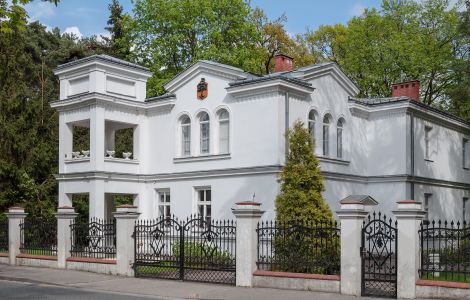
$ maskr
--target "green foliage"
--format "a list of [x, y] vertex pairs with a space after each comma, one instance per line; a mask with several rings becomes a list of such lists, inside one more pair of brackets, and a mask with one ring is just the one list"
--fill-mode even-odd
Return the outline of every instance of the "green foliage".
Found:
[[[223, 251], [217, 248], [212, 245], [207, 244], [198, 242], [185, 242], [183, 247], [184, 255], [185, 262], [184, 263], [186, 267], [194, 266], [199, 267], [203, 266], [210, 267], [211, 265], [224, 266], [222, 265], [231, 266], [235, 258], [227, 251]], [[172, 252], [175, 257], [179, 257], [181, 249], [179, 241], [172, 246]]]
[[313, 148], [314, 142], [302, 122], [297, 121], [289, 131], [287, 137], [289, 141], [289, 151], [287, 161], [279, 176], [281, 187], [281, 191], [276, 200], [276, 209], [277, 221], [281, 223], [327, 222], [333, 222], [332, 214], [326, 202], [323, 198], [321, 194], [324, 190], [323, 179], [320, 173], [319, 162], [313, 152]]

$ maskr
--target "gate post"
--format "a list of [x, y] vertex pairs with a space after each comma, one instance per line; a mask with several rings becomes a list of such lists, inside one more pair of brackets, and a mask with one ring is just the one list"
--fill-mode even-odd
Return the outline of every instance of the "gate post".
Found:
[[133, 267], [135, 258], [135, 238], [134, 236], [135, 222], [140, 214], [137, 211], [137, 207], [130, 205], [122, 205], [117, 207], [114, 216], [116, 220], [116, 255], [117, 271], [118, 275], [130, 276], [134, 276], [134, 271]]
[[237, 203], [235, 208], [232, 211], [236, 218], [236, 286], [253, 287], [253, 274], [256, 270], [257, 252], [257, 234], [256, 230], [259, 221], [264, 212], [260, 208], [260, 203], [249, 201]]
[[422, 209], [421, 203], [414, 200], [407, 200], [398, 202], [398, 209], [393, 212], [397, 220], [397, 232], [398, 236], [397, 240], [398, 244], [397, 263], [397, 298], [416, 298], [416, 281], [419, 277], [418, 271], [420, 262], [420, 248], [419, 229], [420, 223], [426, 213]]
[[9, 261], [9, 265], [16, 265], [16, 257], [20, 252], [21, 237], [20, 228], [20, 224], [24, 222], [24, 219], [27, 215], [22, 207], [16, 206], [18, 207], [11, 207], [6, 215], [8, 218], [8, 239]]
[[59, 269], [66, 269], [66, 260], [70, 255], [70, 251], [72, 246], [71, 237], [71, 230], [70, 225], [72, 221], [77, 217], [78, 213], [76, 213], [73, 207], [68, 206], [58, 207], [57, 212], [55, 215], [57, 219], [57, 264]]
[[341, 250], [341, 281], [340, 285], [341, 289], [341, 294], [361, 296], [361, 279], [362, 265], [360, 247], [361, 249], [362, 230], [363, 222], [368, 213], [365, 209], [365, 204], [369, 203], [362, 201], [356, 196], [350, 196], [340, 201], [341, 209], [337, 213], [340, 220], [341, 238], [340, 248]]

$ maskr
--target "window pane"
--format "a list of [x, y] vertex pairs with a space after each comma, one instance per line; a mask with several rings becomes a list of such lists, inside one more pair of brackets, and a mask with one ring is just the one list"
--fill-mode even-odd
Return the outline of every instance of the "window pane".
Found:
[[206, 216], [209, 217], [211, 216], [211, 205], [206, 205]]
[[343, 149], [342, 132], [342, 128], [338, 128], [337, 131], [337, 156], [338, 158], [342, 158], [343, 154], [342, 147]]
[[209, 123], [202, 123], [201, 126], [201, 153], [208, 153], [209, 151]]
[[220, 152], [223, 153], [228, 153], [229, 151], [229, 122], [227, 121], [222, 121], [224, 122], [220, 122], [219, 137], [219, 144]]
[[185, 156], [189, 156], [190, 154], [190, 126], [186, 125], [182, 127], [182, 155]]
[[169, 217], [171, 216], [170, 205], [166, 205], [166, 215], [164, 216]]
[[329, 152], [329, 127], [328, 125], [324, 125], [323, 128], [323, 154], [324, 156], [328, 156]]
[[164, 206], [160, 205], [159, 206], [159, 216], [164, 216]]
[[204, 199], [208, 202], [211, 202], [211, 190], [206, 190], [206, 199]]
[[198, 205], [198, 215], [200, 216], [204, 216], [204, 206], [202, 205]]

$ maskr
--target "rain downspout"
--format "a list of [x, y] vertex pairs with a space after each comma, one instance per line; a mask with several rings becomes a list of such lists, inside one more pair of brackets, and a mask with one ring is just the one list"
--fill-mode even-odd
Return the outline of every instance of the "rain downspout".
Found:
[[289, 94], [286, 90], [285, 95], [285, 163], [287, 163], [288, 156], [289, 150], [289, 145], [288, 134], [287, 136], [289, 129]]

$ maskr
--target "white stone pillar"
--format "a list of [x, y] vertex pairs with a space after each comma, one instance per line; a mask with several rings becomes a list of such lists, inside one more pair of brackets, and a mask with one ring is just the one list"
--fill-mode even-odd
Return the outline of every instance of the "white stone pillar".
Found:
[[134, 258], [134, 230], [135, 222], [139, 216], [136, 206], [128, 205], [122, 205], [117, 207], [114, 217], [116, 218], [116, 249], [117, 271], [119, 275], [128, 276], [134, 276], [134, 268], [133, 270]]
[[398, 244], [397, 251], [397, 298], [407, 298], [409, 299], [416, 298], [416, 281], [419, 277], [418, 271], [420, 260], [420, 246], [419, 229], [421, 220], [424, 218], [425, 213], [422, 209], [421, 203], [414, 200], [398, 201], [398, 209], [393, 212], [397, 220], [397, 232], [398, 236], [397, 240]]
[[62, 269], [66, 269], [66, 259], [70, 256], [70, 252], [72, 244], [71, 239], [71, 230], [70, 225], [72, 222], [79, 215], [75, 211], [73, 207], [69, 206], [62, 206], [58, 208], [56, 215], [57, 221], [57, 258], [58, 268]]
[[105, 111], [104, 107], [97, 106], [91, 107], [90, 130], [90, 156], [91, 166], [93, 170], [101, 171], [104, 170], [105, 144]]
[[16, 265], [16, 257], [20, 252], [20, 245], [21, 241], [20, 232], [20, 224], [24, 222], [24, 220], [27, 215], [22, 207], [17, 206], [15, 207], [11, 207], [6, 215], [8, 218], [8, 238], [9, 244], [8, 248], [9, 252], [9, 265]]
[[105, 205], [106, 207], [105, 198], [105, 182], [99, 179], [89, 180], [90, 191], [89, 196], [89, 217], [90, 219], [94, 217], [101, 219], [105, 218], [106, 211]]
[[360, 251], [361, 245], [361, 240], [363, 221], [368, 214], [363, 203], [357, 201], [347, 200], [343, 200], [340, 202], [341, 208], [337, 213], [340, 220], [341, 238], [340, 248], [341, 250], [341, 294], [361, 296], [361, 262], [362, 264]]
[[253, 274], [256, 270], [257, 252], [257, 231], [256, 233], [257, 226], [264, 212], [260, 208], [260, 203], [248, 201], [246, 202], [241, 202], [237, 203], [235, 208], [232, 211], [236, 218], [236, 280], [236, 286], [251, 287], [253, 286]]

